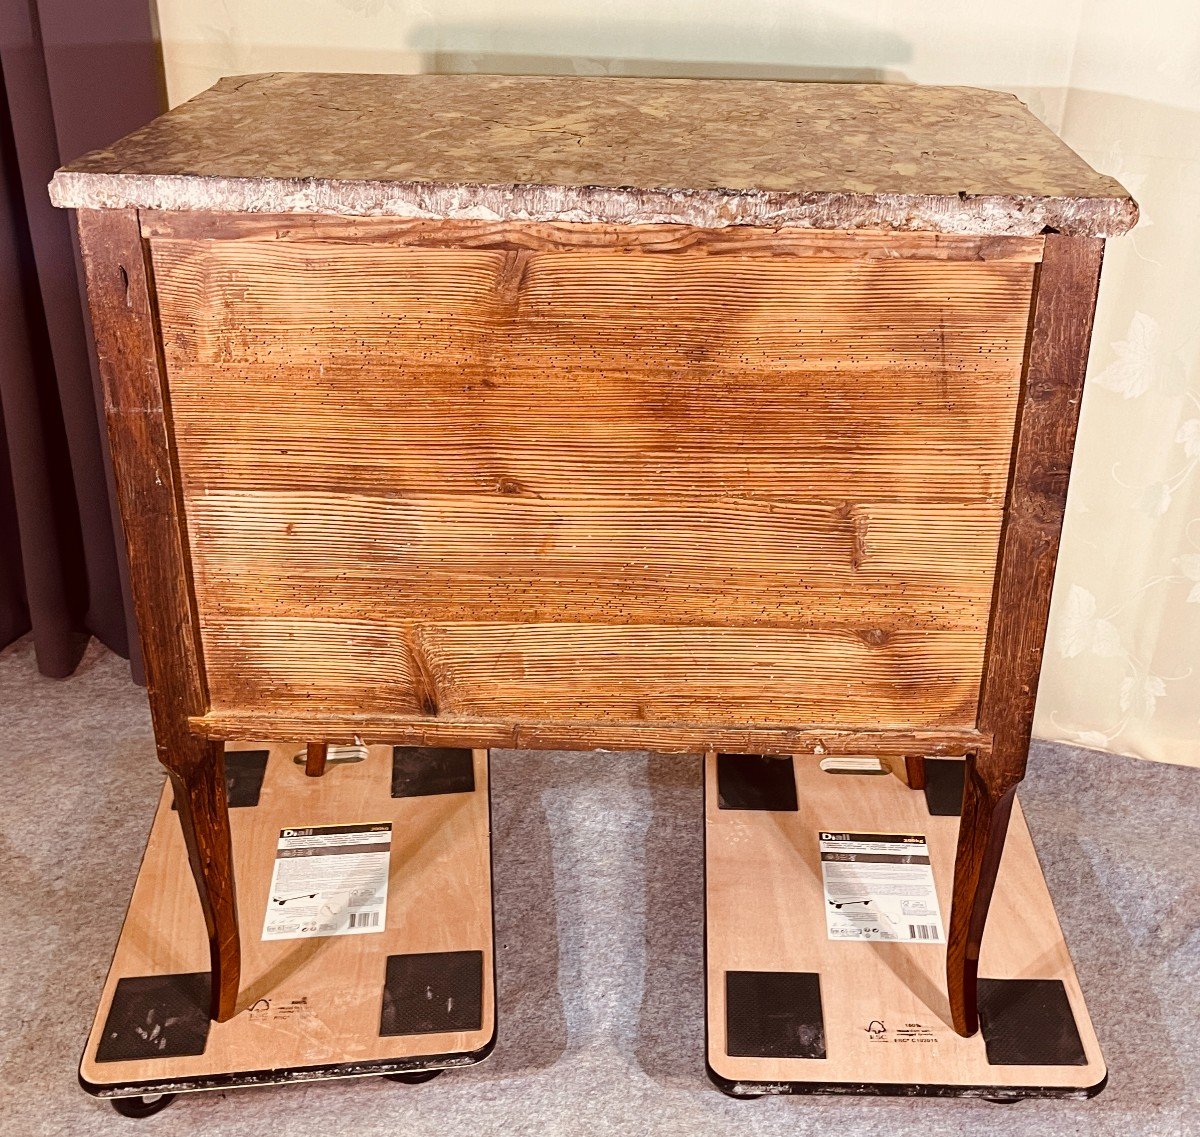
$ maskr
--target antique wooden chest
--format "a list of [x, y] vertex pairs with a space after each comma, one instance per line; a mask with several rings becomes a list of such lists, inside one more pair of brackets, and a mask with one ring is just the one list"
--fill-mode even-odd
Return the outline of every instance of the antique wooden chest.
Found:
[[1132, 226], [1137, 208], [1119, 184], [1092, 171], [1012, 97], [974, 89], [670, 80], [270, 74], [229, 79], [114, 146], [57, 173], [52, 194], [78, 218], [160, 755], [173, 776], [213, 943], [215, 1015], [235, 1011], [238, 945], [222, 772], [222, 739], [377, 742], [881, 756], [906, 760], [916, 783], [924, 755], [966, 755], [969, 764], [949, 947], [949, 987], [958, 1030], [975, 1029], [974, 966], [1015, 785], [1023, 773], [1104, 239]]

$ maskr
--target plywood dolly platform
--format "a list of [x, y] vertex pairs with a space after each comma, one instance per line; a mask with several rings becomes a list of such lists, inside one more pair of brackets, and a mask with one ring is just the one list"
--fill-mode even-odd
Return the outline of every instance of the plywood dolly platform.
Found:
[[375, 746], [332, 748], [327, 766], [324, 747], [311, 748], [307, 763], [294, 746], [237, 744], [225, 753], [242, 941], [243, 980], [236, 1013], [225, 1022], [210, 1021], [209, 943], [169, 785], [164, 788], [128, 912], [80, 1068], [81, 1085], [127, 1116], [150, 1116], [182, 1092], [375, 1075], [403, 1082], [425, 1082], [444, 1069], [472, 1064], [488, 1056], [495, 1039], [488, 757], [487, 750]]
[[941, 975], [945, 965], [944, 913], [950, 894], [962, 791], [963, 761], [943, 759], [908, 763], [914, 785], [906, 785], [886, 761], [709, 755], [705, 762], [707, 1059], [711, 1080], [732, 1097], [809, 1093], [980, 1097], [1007, 1103], [1033, 1097], [1092, 1097], [1107, 1081], [1105, 1065], [1019, 803], [1015, 808], [992, 903], [995, 916], [980, 962], [980, 1031], [969, 1038], [956, 1033]]

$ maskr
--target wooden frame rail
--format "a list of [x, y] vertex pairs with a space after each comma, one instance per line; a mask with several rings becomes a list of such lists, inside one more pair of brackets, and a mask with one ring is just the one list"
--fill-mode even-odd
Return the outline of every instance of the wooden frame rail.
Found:
[[541, 749], [651, 750], [664, 753], [701, 753], [706, 750], [781, 755], [836, 755], [869, 754], [901, 758], [911, 754], [960, 757], [990, 749], [990, 736], [980, 731], [869, 731], [816, 727], [715, 728], [711, 726], [674, 724], [487, 723], [479, 720], [438, 716], [420, 719], [401, 716], [326, 717], [215, 711], [188, 719], [189, 729], [197, 736], [213, 740], [252, 738], [267, 741], [290, 741], [318, 738], [334, 744], [367, 743]]

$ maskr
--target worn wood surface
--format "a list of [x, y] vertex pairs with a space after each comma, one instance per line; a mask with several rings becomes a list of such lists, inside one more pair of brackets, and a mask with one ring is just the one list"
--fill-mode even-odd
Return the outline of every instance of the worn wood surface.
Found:
[[[618, 478], [583, 497], [473, 492], [438, 494], [436, 465], [423, 473], [410, 459], [395, 480], [422, 479], [429, 489], [387, 489], [387, 470], [379, 460], [369, 492], [353, 492], [353, 471], [337, 474], [338, 447], [331, 444], [319, 491], [262, 486], [283, 479], [285, 461], [254, 485], [251, 460], [220, 469], [207, 452], [197, 456], [198, 477], [188, 501], [201, 601], [228, 621], [302, 616], [315, 621], [544, 623], [591, 622], [846, 632], [884, 650], [891, 635], [918, 629], [934, 637], [955, 630], [983, 638], [1001, 507], [985, 501], [954, 503], [794, 502], [723, 493], [671, 496], [667, 486], [650, 498], [623, 496]], [[535, 472], [535, 454], [524, 467], [514, 451], [513, 481]], [[296, 470], [312, 453], [287, 447]], [[215, 418], [183, 427], [216, 433]], [[404, 439], [392, 437], [379, 448], [399, 452]], [[271, 429], [264, 414], [245, 430]], [[719, 590], [723, 606], [710, 606]]]
[[977, 640], [964, 633], [919, 630], [889, 633], [880, 646], [852, 631], [800, 631], [648, 625], [386, 622], [367, 619], [315, 620], [296, 615], [215, 620], [206, 629], [214, 711], [241, 709], [301, 713], [315, 704], [328, 716], [374, 714], [476, 717], [480, 720], [574, 722], [585, 728], [599, 723], [697, 725], [697, 744], [709, 725], [777, 726], [791, 722], [854, 727], [970, 727], [975, 717], [980, 651]]
[[604, 254], [617, 250], [647, 253], [703, 253], [708, 255], [833, 257], [840, 259], [903, 259], [1040, 263], [1044, 236], [1016, 237], [921, 232], [847, 231], [741, 226], [709, 230], [681, 224], [631, 225], [460, 220], [407, 220], [377, 217], [342, 217], [323, 214], [224, 214], [143, 210], [139, 214], [143, 237], [150, 239], [283, 242], [317, 240], [342, 244], [383, 243], [394, 246], [540, 252], [590, 250]]
[[[1089, 1090], [1103, 1083], [1105, 1064], [1030, 836], [1018, 804], [995, 895], [995, 909], [982, 959], [981, 973], [987, 977], [1060, 979], [1064, 984], [1088, 1060], [1084, 1066], [1010, 1066], [989, 1064], [982, 1035], [964, 1038], [956, 1032], [942, 981], [943, 952], [937, 943], [851, 942], [828, 939], [818, 837], [821, 830], [925, 835], [944, 920], [954, 875], [957, 817], [929, 815], [923, 794], [911, 792], [898, 778], [825, 774], [812, 759], [795, 761], [798, 810], [792, 813], [719, 809], [714, 758], [706, 760], [705, 831], [707, 1058], [713, 1071], [728, 1081], [842, 1084], [848, 1093], [866, 1086], [1034, 1087]], [[726, 1052], [725, 972], [731, 970], [815, 972], [819, 975], [828, 1056], [824, 1059], [730, 1057]], [[867, 1027], [881, 1021], [887, 1031], [874, 1036]]]
[[215, 711], [190, 719], [191, 730], [203, 737], [222, 738], [251, 736], [283, 741], [306, 737], [319, 732], [333, 744], [388, 741], [408, 745], [484, 746], [515, 749], [638, 750], [684, 754], [697, 753], [700, 737], [728, 752], [892, 755], [902, 757], [906, 750], [934, 756], [960, 756], [987, 748], [991, 739], [974, 729], [858, 731], [835, 727], [768, 726], [741, 728], [720, 725], [556, 722], [534, 719], [511, 722], [491, 722], [474, 717], [407, 715], [333, 715], [318, 707], [293, 713], [265, 712], [252, 708]]
[[226, 1022], [236, 1011], [242, 964], [235, 872], [228, 806], [223, 741], [190, 739], [186, 745], [187, 762], [175, 760], [167, 764], [176, 810], [177, 825], [186, 848], [207, 931], [212, 1018]]
[[[294, 745], [272, 746], [258, 806], [232, 810], [242, 922], [247, 930], [244, 947], [244, 988], [233, 1020], [212, 1025], [203, 1055], [100, 1063], [94, 1055], [119, 978], [204, 971], [208, 964], [205, 930], [195, 906], [183, 840], [172, 812], [169, 788], [163, 795], [80, 1069], [82, 1077], [99, 1090], [164, 1079], [195, 1082], [242, 1075], [259, 1084], [323, 1076], [311, 1067], [413, 1061], [425, 1056], [446, 1056], [446, 1065], [463, 1064], [489, 1045], [495, 1030], [487, 751], [475, 752], [475, 793], [391, 798], [391, 747], [372, 747], [365, 762], [333, 765], [323, 778], [309, 778], [293, 759]], [[292, 940], [261, 940], [280, 829], [301, 826], [367, 823], [392, 822], [392, 852], [385, 926], [378, 932]], [[381, 1037], [379, 1033], [383, 983], [389, 954], [479, 950], [483, 955], [483, 1015], [479, 1030]], [[169, 1035], [171, 1023], [150, 1023]]]
[[1137, 207], [1117, 181], [1094, 172], [1013, 96], [976, 88], [627, 78], [274, 74], [230, 77], [115, 145], [81, 158], [56, 175], [52, 191], [58, 205], [236, 212], [314, 212], [411, 217], [616, 223], [681, 223], [704, 227], [783, 225], [829, 229], [866, 228], [1035, 236], [1046, 230], [1112, 236], [1132, 226]]
[[78, 220], [94, 333], [104, 391], [104, 407], [120, 504], [158, 756], [176, 784], [180, 800], [179, 817], [196, 882], [210, 944], [214, 1018], [225, 1019], [233, 1013], [239, 982], [238, 924], [220, 747], [190, 735], [187, 718], [209, 709], [178, 471], [175, 459], [155, 316], [152, 279], [135, 212], [81, 212]]
[[332, 714], [463, 716], [523, 722], [934, 728], [973, 726], [1033, 271], [1019, 249], [1012, 260], [771, 256], [397, 247], [384, 240], [332, 245], [310, 239], [213, 240], [152, 237], [213, 711], [305, 712], [315, 697]]
[[1103, 249], [1103, 241], [1049, 236], [1036, 282], [1029, 347], [997, 572], [979, 713], [979, 727], [994, 736], [991, 753], [969, 760], [947, 960], [948, 981], [956, 1029], [967, 1035], [977, 1028], [975, 982], [984, 926], [1004, 843], [1013, 794], [1025, 771], [1075, 436], [1087, 362]]

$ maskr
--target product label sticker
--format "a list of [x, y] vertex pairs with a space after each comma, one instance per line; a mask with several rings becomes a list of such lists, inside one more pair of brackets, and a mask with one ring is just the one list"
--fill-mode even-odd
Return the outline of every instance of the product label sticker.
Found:
[[819, 837], [828, 939], [843, 940], [939, 943], [945, 940], [927, 842], [924, 835], [854, 833], [821, 831]]
[[263, 930], [262, 940], [279, 940], [381, 932], [385, 925], [392, 831], [391, 823], [286, 828], [280, 832]]

